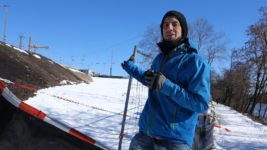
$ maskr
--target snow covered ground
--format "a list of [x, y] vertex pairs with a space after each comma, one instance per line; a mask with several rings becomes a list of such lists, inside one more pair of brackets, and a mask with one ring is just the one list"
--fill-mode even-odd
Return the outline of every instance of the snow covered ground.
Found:
[[[249, 117], [245, 116], [230, 108], [220, 104], [215, 104], [215, 110], [218, 122], [222, 127], [221, 129], [215, 128], [215, 139], [216, 149], [231, 150], [267, 150], [267, 126], [265, 126], [259, 123], [252, 121]], [[227, 132], [222, 128], [226, 128], [230, 130], [232, 132]]]
[[[63, 122], [93, 138], [99, 142], [114, 150], [118, 148], [120, 130], [121, 130], [122, 115], [125, 103], [128, 79], [93, 78], [94, 82], [88, 84], [68, 85], [49, 88], [38, 91], [36, 96], [27, 100], [26, 103], [27, 103], [41, 110], [51, 117]], [[222, 126], [222, 128], [215, 128], [215, 149], [226, 150], [242, 150], [267, 149], [267, 127], [252, 121], [248, 118], [229, 108], [219, 104], [216, 104], [215, 109], [218, 120], [218, 124]], [[129, 144], [132, 137], [138, 129], [137, 125], [138, 115], [142, 108], [147, 96], [147, 88], [141, 85], [134, 80], [131, 92], [131, 96], [128, 108], [128, 112], [127, 123], [125, 127], [125, 133], [127, 133], [123, 139], [123, 149], [128, 149]], [[223, 129], [228, 128], [231, 132], [227, 132]]]

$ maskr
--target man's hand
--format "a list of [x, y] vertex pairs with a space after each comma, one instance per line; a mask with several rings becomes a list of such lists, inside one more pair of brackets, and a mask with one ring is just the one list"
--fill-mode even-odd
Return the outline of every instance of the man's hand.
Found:
[[166, 78], [162, 73], [153, 71], [154, 70], [147, 70], [144, 74], [144, 76], [146, 84], [150, 89], [155, 90], [160, 90], [162, 87], [166, 79]]
[[128, 60], [123, 62], [122, 64], [121, 62], [121, 65], [124, 69], [124, 65], [130, 61], [132, 61], [133, 62], [135, 58], [134, 58], [133, 54]]

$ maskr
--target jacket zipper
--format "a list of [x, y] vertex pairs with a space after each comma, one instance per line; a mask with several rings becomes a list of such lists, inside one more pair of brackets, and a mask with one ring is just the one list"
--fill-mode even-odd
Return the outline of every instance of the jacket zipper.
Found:
[[[178, 104], [176, 104], [176, 105], [173, 116], [172, 129], [173, 130], [175, 130], [175, 124], [177, 113], [178, 108]], [[181, 61], [184, 57], [186, 53], [184, 53], [184, 54], [179, 60], [180, 63]]]
[[177, 112], [178, 108], [178, 104], [177, 103], [174, 111], [173, 119], [172, 128], [173, 131], [175, 128], [175, 124]]
[[[150, 133], [150, 129], [152, 124], [152, 120], [154, 116], [155, 112], [157, 109], [159, 105], [159, 94], [157, 91], [157, 103], [155, 107], [153, 107], [152, 113], [151, 113], [147, 129], [147, 134], [149, 137]], [[164, 64], [168, 57], [168, 55], [164, 55], [164, 57], [160, 65], [160, 72], [162, 72], [164, 65]]]

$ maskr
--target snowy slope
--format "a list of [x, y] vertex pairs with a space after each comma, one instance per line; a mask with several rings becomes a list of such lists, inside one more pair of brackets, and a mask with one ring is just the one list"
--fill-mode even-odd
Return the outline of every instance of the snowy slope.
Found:
[[258, 123], [253, 121], [249, 118], [245, 116], [230, 108], [220, 104], [216, 104], [215, 109], [216, 114], [218, 122], [223, 128], [227, 128], [232, 132], [226, 132], [224, 129], [220, 128], [222, 129], [215, 128], [215, 135], [216, 141], [215, 141], [217, 149], [234, 150], [267, 150], [267, 126]]
[[[124, 109], [126, 94], [128, 83], [128, 79], [117, 79], [97, 78], [93, 78], [94, 82], [87, 84], [69, 85], [50, 88], [38, 91], [37, 96], [33, 97], [25, 102], [44, 112], [50, 116], [58, 120], [66, 123], [72, 127], [80, 131], [102, 143], [112, 149], [118, 149], [119, 137], [121, 129], [122, 114]], [[125, 128], [127, 133], [123, 140], [123, 148], [127, 150], [131, 137], [138, 129], [136, 125], [137, 121], [134, 117], [137, 116], [136, 112], [138, 105], [133, 101], [138, 99], [145, 100], [147, 89], [139, 86], [136, 86], [137, 82], [133, 80], [133, 87], [131, 92], [132, 94], [128, 108], [129, 110], [127, 114], [134, 118], [127, 118], [128, 122]], [[137, 92], [144, 94], [139, 97], [135, 96]], [[65, 100], [54, 97], [57, 96], [69, 99]], [[127, 129], [131, 128], [130, 134]]]
[[[50, 116], [68, 124], [100, 142], [112, 149], [118, 149], [119, 137], [121, 126], [122, 117], [121, 113], [123, 112], [128, 83], [128, 79], [93, 78], [94, 82], [87, 84], [69, 85], [39, 90], [36, 96], [26, 101], [26, 103], [30, 104], [46, 113]], [[265, 149], [267, 150], [267, 127], [252, 121], [246, 117], [222, 105], [216, 104], [215, 112], [217, 113], [218, 123], [222, 128], [215, 128], [215, 149], [235, 150]], [[134, 81], [131, 93], [128, 115], [132, 117], [127, 118], [126, 132], [127, 134], [123, 139], [123, 149], [128, 149], [131, 138], [138, 129], [137, 124], [138, 111], [141, 111], [147, 95], [147, 88]], [[228, 128], [232, 132], [226, 132], [223, 128]], [[55, 98], [59, 97], [67, 99]]]

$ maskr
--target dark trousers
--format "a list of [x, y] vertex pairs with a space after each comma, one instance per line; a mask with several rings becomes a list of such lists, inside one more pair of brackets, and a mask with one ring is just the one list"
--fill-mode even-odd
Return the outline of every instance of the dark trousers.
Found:
[[190, 146], [186, 144], [178, 143], [174, 143], [164, 140], [152, 138], [144, 134], [139, 132], [134, 137], [131, 142], [129, 150], [191, 150]]

